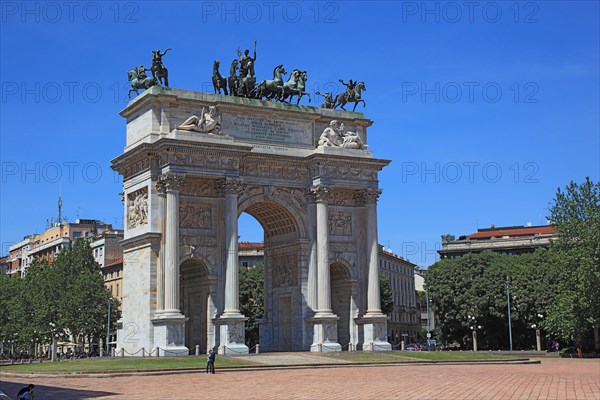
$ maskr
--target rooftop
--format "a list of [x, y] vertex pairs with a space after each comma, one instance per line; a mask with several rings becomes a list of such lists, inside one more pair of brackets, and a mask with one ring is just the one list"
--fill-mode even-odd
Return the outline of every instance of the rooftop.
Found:
[[554, 225], [527, 226], [520, 226], [496, 227], [492, 225], [490, 228], [486, 228], [478, 229], [477, 232], [465, 236], [461, 236], [458, 240], [471, 239], [479, 240], [501, 237], [514, 237], [523, 236], [546, 235], [552, 235], [556, 233], [556, 229]]

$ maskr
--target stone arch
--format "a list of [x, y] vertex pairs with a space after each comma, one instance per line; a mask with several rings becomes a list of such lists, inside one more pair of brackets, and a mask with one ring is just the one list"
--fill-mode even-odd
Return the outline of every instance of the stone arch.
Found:
[[351, 325], [353, 324], [352, 307], [352, 278], [351, 269], [341, 261], [337, 260], [330, 264], [331, 296], [331, 304], [333, 313], [339, 317], [337, 324], [337, 333], [338, 341], [344, 350], [351, 341]]
[[305, 233], [305, 225], [303, 219], [304, 213], [292, 206], [285, 200], [275, 195], [269, 197], [259, 193], [244, 200], [238, 206], [239, 213], [246, 212], [257, 220], [264, 229], [264, 270], [265, 284], [264, 303], [265, 315], [259, 333], [262, 351], [285, 351], [302, 350], [303, 342], [302, 297], [302, 280], [303, 272], [307, 267], [305, 257], [302, 257]]
[[268, 198], [261, 194], [244, 199], [238, 206], [238, 218], [244, 211], [254, 217], [261, 225], [265, 232], [265, 239], [280, 236], [306, 238], [306, 229], [302, 214], [283, 199], [275, 196]]
[[209, 268], [207, 264], [204, 260], [188, 255], [180, 262], [180, 286], [181, 294], [180, 299], [182, 312], [188, 319], [185, 326], [185, 346], [192, 350], [196, 345], [200, 346], [201, 351], [206, 351], [208, 344], [210, 336], [211, 338], [209, 320], [212, 314], [209, 308], [214, 307], [210, 299], [211, 295], [214, 291], [212, 282], [215, 280], [211, 277]]

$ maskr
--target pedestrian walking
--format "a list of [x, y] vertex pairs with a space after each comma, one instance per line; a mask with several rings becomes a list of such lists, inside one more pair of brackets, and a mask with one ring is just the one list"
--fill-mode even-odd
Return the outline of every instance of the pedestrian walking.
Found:
[[35, 386], [36, 385], [30, 384], [29, 385], [19, 390], [17, 394], [17, 400], [33, 400], [34, 398], [33, 390]]
[[209, 371], [213, 374], [215, 374], [215, 369], [214, 364], [216, 357], [216, 351], [214, 348], [209, 351], [207, 361], [206, 372], [208, 375]]

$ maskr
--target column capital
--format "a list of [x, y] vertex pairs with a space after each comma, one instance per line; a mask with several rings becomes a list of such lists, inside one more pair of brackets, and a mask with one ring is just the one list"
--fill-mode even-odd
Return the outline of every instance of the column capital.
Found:
[[159, 195], [163, 195], [163, 197], [166, 193], [166, 184], [164, 180], [160, 179], [160, 177], [156, 180], [155, 186]]
[[331, 188], [327, 186], [323, 185], [315, 185], [317, 186], [312, 186], [310, 189], [310, 193], [313, 195], [316, 202], [323, 203], [327, 203], [329, 199], [329, 196], [331, 192]]
[[357, 193], [357, 199], [359, 199], [358, 195], [359, 197], [360, 195], [360, 201], [363, 201], [365, 205], [366, 204], [377, 204], [379, 198], [383, 190], [379, 189], [375, 189], [370, 188], [362, 190], [364, 191], [360, 192]]
[[167, 172], [159, 176], [156, 183], [157, 190], [161, 193], [168, 191], [179, 191], [182, 185], [185, 178], [185, 174], [180, 174], [171, 172]]

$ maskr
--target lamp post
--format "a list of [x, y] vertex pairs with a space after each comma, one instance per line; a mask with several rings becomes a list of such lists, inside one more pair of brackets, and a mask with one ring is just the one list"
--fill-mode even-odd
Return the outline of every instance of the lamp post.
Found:
[[477, 325], [477, 322], [475, 316], [468, 315], [468, 321], [470, 325], [470, 329], [472, 330], [473, 348], [474, 352], [478, 351], [477, 338], [477, 330], [482, 328], [482, 326], [481, 325]]
[[108, 313], [107, 324], [106, 343], [106, 354], [108, 355], [110, 354], [109, 349], [110, 351], [109, 339], [110, 341], [110, 321], [111, 307], [111, 303], [109, 300], [108, 305]]
[[510, 298], [510, 284], [508, 276], [507, 279], [506, 287], [507, 291], [507, 301], [508, 317], [509, 337], [509, 346], [511, 352], [513, 350], [512, 335], [511, 311]]
[[427, 338], [428, 350], [429, 348], [431, 335], [430, 330], [430, 317], [429, 300], [428, 291], [427, 287], [425, 287], [426, 295], [426, 302], [427, 322]]
[[540, 321], [536, 324], [532, 324], [530, 328], [535, 329], [536, 339], [536, 349], [538, 352], [541, 351], [541, 334], [540, 330], [541, 326], [541, 320], [542, 320], [544, 316], [538, 312], [537, 316], [539, 320]]
[[57, 359], [57, 341], [58, 335], [56, 332], [56, 324], [50, 321], [49, 326], [50, 324], [51, 336], [51, 361], [56, 363]]

